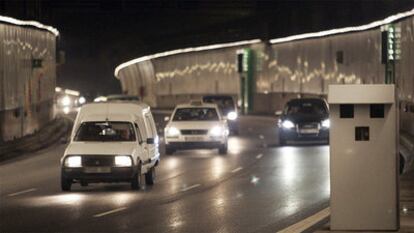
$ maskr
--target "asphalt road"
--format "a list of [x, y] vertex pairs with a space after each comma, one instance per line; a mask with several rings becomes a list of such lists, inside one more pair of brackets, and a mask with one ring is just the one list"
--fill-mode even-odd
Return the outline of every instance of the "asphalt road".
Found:
[[198, 150], [180, 151], [170, 156], [162, 156], [161, 163], [158, 167], [156, 184], [139, 191], [132, 191], [129, 184], [91, 184], [87, 187], [81, 187], [77, 184], [73, 185], [71, 192], [61, 192], [60, 187], [60, 168], [59, 161], [65, 148], [64, 144], [57, 144], [34, 154], [27, 155], [0, 164], [0, 232], [235, 232], [276, 232], [328, 206], [329, 196], [329, 155], [327, 146], [277, 147], [276, 119], [261, 117], [242, 117], [241, 122], [241, 134], [230, 138], [228, 155], [219, 155], [217, 150]]

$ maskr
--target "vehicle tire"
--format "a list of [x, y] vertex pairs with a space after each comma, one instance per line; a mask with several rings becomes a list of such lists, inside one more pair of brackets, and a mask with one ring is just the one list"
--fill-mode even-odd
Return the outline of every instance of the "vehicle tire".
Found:
[[155, 181], [156, 177], [156, 174], [155, 167], [151, 167], [151, 169], [146, 173], [145, 174], [145, 179], [146, 185], [153, 185]]
[[228, 147], [227, 146], [227, 141], [226, 143], [220, 146], [219, 149], [220, 150], [218, 150], [220, 155], [224, 155], [227, 154]]
[[71, 190], [72, 180], [70, 179], [66, 179], [68, 178], [61, 177], [61, 190], [64, 191], [69, 191]]
[[403, 174], [405, 165], [405, 160], [403, 156], [402, 156], [400, 152], [399, 157], [399, 173], [400, 175]]
[[175, 151], [176, 150], [170, 147], [171, 146], [167, 146], [166, 145], [165, 150], [166, 155], [172, 155]]
[[142, 166], [141, 168], [141, 163], [138, 164], [137, 172], [134, 176], [131, 182], [131, 189], [135, 190], [139, 190], [141, 188], [142, 182], [142, 177], [141, 172]]
[[87, 187], [88, 186], [88, 182], [84, 181], [80, 181], [81, 186], [83, 187]]

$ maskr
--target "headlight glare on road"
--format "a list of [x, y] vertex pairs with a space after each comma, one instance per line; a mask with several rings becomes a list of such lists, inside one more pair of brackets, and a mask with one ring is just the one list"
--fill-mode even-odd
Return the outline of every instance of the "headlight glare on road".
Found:
[[223, 135], [224, 131], [222, 127], [218, 126], [214, 126], [210, 131], [210, 135], [216, 137]]
[[132, 161], [130, 156], [124, 155], [118, 155], [120, 156], [115, 156], [115, 166], [120, 167], [128, 167], [132, 166]]
[[282, 123], [282, 127], [286, 129], [291, 129], [295, 127], [294, 123], [292, 121], [288, 120], [284, 120]]
[[236, 112], [232, 111], [233, 112], [229, 112], [227, 115], [227, 119], [229, 120], [233, 120], [232, 121], [237, 119], [238, 115]]
[[81, 156], [68, 156], [70, 157], [66, 158], [65, 162], [65, 166], [68, 167], [74, 168], [78, 167], [82, 167]]
[[63, 111], [64, 114], [69, 114], [70, 112], [70, 107], [66, 107], [68, 106], [64, 107], [62, 111]]
[[179, 136], [180, 132], [177, 128], [173, 127], [170, 127], [166, 129], [166, 133], [167, 137], [175, 137]]
[[328, 119], [324, 120], [323, 120], [321, 124], [322, 126], [322, 127], [326, 128], [330, 128], [330, 120]]

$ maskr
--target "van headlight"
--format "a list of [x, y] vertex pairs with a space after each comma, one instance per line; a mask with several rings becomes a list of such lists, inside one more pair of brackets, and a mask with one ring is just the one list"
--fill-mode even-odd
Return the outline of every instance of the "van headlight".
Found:
[[65, 159], [65, 164], [64, 162], [65, 167], [75, 168], [80, 167], [82, 167], [82, 161], [81, 156], [70, 156]]
[[291, 129], [295, 127], [294, 123], [292, 121], [288, 120], [284, 120], [283, 122], [282, 120], [282, 127], [286, 129]]
[[236, 112], [232, 111], [233, 112], [229, 112], [227, 115], [227, 119], [229, 120], [233, 120], [232, 121], [237, 119], [238, 115]]
[[328, 119], [324, 120], [321, 122], [322, 127], [326, 128], [330, 128], [330, 120]]
[[115, 156], [115, 166], [118, 167], [131, 167], [132, 165], [132, 160], [130, 156], [124, 155], [117, 155], [119, 156]]
[[170, 127], [166, 129], [166, 136], [169, 137], [178, 137], [180, 134], [180, 130], [176, 129], [178, 128], [172, 127]]

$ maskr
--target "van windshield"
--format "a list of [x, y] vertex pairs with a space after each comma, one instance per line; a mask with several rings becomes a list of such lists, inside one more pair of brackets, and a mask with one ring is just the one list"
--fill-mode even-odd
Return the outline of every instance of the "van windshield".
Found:
[[84, 122], [80, 126], [74, 139], [76, 141], [135, 141], [136, 139], [134, 130], [133, 125], [129, 122]]

